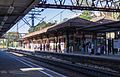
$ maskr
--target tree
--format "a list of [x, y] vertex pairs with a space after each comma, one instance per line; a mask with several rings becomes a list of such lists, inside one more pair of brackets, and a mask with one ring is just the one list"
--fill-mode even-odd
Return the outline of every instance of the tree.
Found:
[[32, 28], [32, 26], [29, 30], [29, 33], [40, 30], [42, 29], [53, 25], [56, 24], [56, 21], [52, 23], [52, 22], [45, 23], [47, 22], [44, 21], [38, 24]]
[[6, 43], [4, 39], [2, 39], [2, 44], [1, 42], [3, 49], [6, 45]]
[[[108, 16], [108, 15], [114, 19], [119, 20], [120, 20], [120, 13], [118, 12], [101, 12], [103, 13], [107, 13], [104, 15]], [[119, 0], [108, 0], [109, 1], [111, 1], [113, 6], [110, 7], [114, 7], [115, 9], [115, 7], [118, 8], [119, 8], [120, 2]], [[107, 0], [102, 0], [103, 3], [106, 3], [107, 1]], [[109, 6], [111, 5], [110, 3]]]
[[112, 14], [112, 18], [117, 19], [115, 20], [120, 20], [120, 12], [111, 12]]
[[82, 18], [88, 20], [92, 19], [92, 15], [91, 17], [92, 13], [93, 12], [88, 11], [84, 11], [80, 16], [80, 18]]
[[42, 27], [44, 27], [47, 23], [44, 21], [40, 23], [35, 26], [35, 30], [33, 31], [37, 31], [42, 29]]
[[17, 32], [8, 32], [7, 35], [8, 40], [7, 41], [7, 46], [10, 47], [8, 46], [13, 46], [15, 41], [16, 43], [19, 39], [19, 33]]

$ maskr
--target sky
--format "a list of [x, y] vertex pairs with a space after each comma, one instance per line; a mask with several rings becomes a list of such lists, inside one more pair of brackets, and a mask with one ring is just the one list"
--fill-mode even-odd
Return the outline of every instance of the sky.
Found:
[[[62, 19], [66, 18], [70, 19], [68, 18], [72, 18], [76, 16], [76, 14], [80, 14], [81, 13], [80, 9], [79, 11], [76, 11], [80, 13], [76, 13], [74, 12], [69, 10], [59, 9], [45, 9], [41, 14], [42, 15], [36, 17], [45, 17], [44, 21], [49, 22], [53, 22], [54, 20], [58, 20], [56, 21], [60, 22], [60, 17], [61, 19], [60, 15], [62, 16]], [[18, 29], [19, 27], [18, 31], [21, 33], [27, 33], [29, 28], [29, 25], [27, 25], [21, 20], [17, 23], [19, 24], [17, 24], [12, 27], [9, 31], [17, 31], [17, 25], [18, 25]], [[65, 3], [67, 5], [71, 5], [71, 1], [73, 1], [74, 4], [75, 2], [75, 0], [66, 0]], [[53, 1], [57, 1], [57, 3], [60, 1], [56, 0], [47, 0], [47, 4], [48, 3], [54, 4], [55, 2]], [[36, 20], [35, 18], [35, 25], [39, 24], [37, 23], [42, 19], [37, 18]], [[28, 20], [31, 25], [31, 21], [29, 17], [25, 16], [26, 20]], [[57, 17], [54, 17], [55, 15], [61, 12], [62, 11], [63, 11], [62, 14], [55, 16]], [[91, 0], [87, 0], [90, 1], [89, 3], [91, 4]], [[100, 6], [100, 3], [97, 4]], [[115, 0], [113, 1], [117, 1], [119, 0]], [[106, 2], [101, 3], [103, 4]], [[82, 0], [84, 1], [86, 0]], [[96, 13], [97, 15], [97, 12]], [[54, 19], [51, 19], [52, 18]], [[48, 21], [49, 20], [51, 21]]]
[[[55, 22], [53, 21], [57, 20], [59, 24], [60, 21], [61, 23], [64, 18], [68, 18], [69, 19], [79, 15], [80, 13], [81, 15], [81, 11], [74, 11], [62, 9], [45, 9], [42, 13], [41, 11], [41, 15], [37, 16], [39, 15], [34, 16], [36, 17], [35, 20], [35, 25], [36, 25], [40, 22], [41, 18], [45, 18], [44, 21], [49, 22]], [[17, 30], [17, 25], [18, 27], [18, 32], [21, 33], [28, 33], [29, 25], [25, 24], [26, 23], [22, 20], [21, 20], [13, 26], [8, 32], [16, 32]], [[30, 15], [26, 15], [24, 18], [28, 21], [29, 21], [29, 24], [31, 24], [31, 22]], [[40, 8], [39, 10], [41, 10]]]
[[[74, 11], [62, 9], [45, 9], [42, 13], [41, 11], [41, 15], [37, 16], [36, 15], [35, 21], [35, 25], [37, 25], [40, 21], [41, 19], [39, 18], [44, 18], [45, 17], [44, 21], [48, 22], [52, 22], [56, 20], [58, 21], [59, 22], [57, 23], [62, 22], [63, 19], [66, 18], [70, 19], [71, 18], [75, 17], [83, 12], [79, 10], [76, 10], [78, 11], [72, 10]], [[30, 26], [26, 24], [24, 24], [26, 23], [22, 21], [24, 20], [21, 20], [11, 28], [8, 32], [12, 32], [10, 31], [15, 32], [17, 31], [17, 25], [19, 29], [18, 28], [18, 32], [23, 33], [28, 33], [28, 30]], [[28, 15], [24, 17], [26, 18], [25, 19], [28, 21], [29, 21], [30, 25], [31, 24], [31, 20]], [[72, 3], [70, 2], [71, 0], [66, 0], [65, 4], [68, 5]], [[54, 0], [48, 0], [47, 4], [48, 3], [53, 3], [54, 5]], [[44, 8], [39, 8], [39, 10], [43, 9]], [[75, 2], [76, 1], [72, 0], [73, 1], [74, 4]], [[64, 11], [61, 13], [59, 12]], [[57, 15], [58, 14], [60, 15]]]

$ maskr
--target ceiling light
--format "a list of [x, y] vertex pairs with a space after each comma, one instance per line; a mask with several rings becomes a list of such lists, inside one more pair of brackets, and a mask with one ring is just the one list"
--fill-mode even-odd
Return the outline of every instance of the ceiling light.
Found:
[[13, 12], [14, 8], [13, 6], [10, 6], [8, 10], [8, 14], [11, 14]]
[[1, 27], [3, 26], [5, 22], [3, 20], [1, 23], [2, 26]]
[[6, 21], [8, 18], [8, 16], [5, 16], [3, 20], [4, 21]]
[[2, 28], [1, 24], [0, 26], [0, 30]]

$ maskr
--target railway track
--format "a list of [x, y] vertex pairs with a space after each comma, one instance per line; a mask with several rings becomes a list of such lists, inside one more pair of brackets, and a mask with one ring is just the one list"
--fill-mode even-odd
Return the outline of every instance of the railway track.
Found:
[[108, 69], [110, 68], [103, 67], [99, 67], [92, 64], [91, 65], [86, 63], [86, 65], [84, 61], [84, 63], [71, 62], [70, 60], [64, 60], [57, 57], [47, 56], [43, 55], [45, 56], [38, 54], [40, 55], [36, 54], [27, 52], [12, 50], [9, 50], [20, 54], [23, 54], [27, 57], [34, 59], [38, 61], [41, 61], [45, 63], [53, 65], [59, 67], [64, 68], [78, 72], [85, 74], [92, 77], [120, 77], [120, 75], [119, 71]]

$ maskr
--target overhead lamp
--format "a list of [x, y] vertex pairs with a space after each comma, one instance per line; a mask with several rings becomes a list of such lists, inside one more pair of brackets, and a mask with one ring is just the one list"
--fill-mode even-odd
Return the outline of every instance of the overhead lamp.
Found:
[[[11, 14], [13, 12], [14, 8], [13, 6], [10, 6], [7, 12], [9, 14]], [[4, 16], [3, 21], [2, 20], [1, 25], [4, 25], [8, 18], [8, 16]]]
[[0, 24], [0, 29], [1, 31], [2, 27]]
[[5, 23], [3, 20], [1, 23], [2, 27]]
[[1, 28], [2, 28], [1, 24], [0, 27]]
[[4, 20], [5, 22], [8, 18], [8, 16], [4, 16], [3, 22]]
[[14, 8], [13, 6], [10, 6], [8, 10], [8, 14], [11, 14], [13, 12]]

